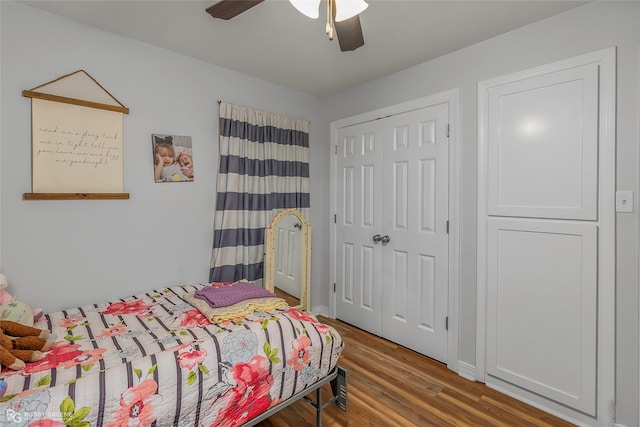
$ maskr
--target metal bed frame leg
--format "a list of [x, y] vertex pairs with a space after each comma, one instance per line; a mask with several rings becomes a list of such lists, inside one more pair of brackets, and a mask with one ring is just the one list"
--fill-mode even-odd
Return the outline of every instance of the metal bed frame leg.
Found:
[[331, 403], [335, 402], [338, 407], [347, 413], [348, 408], [347, 389], [347, 372], [345, 369], [338, 366], [336, 376], [332, 379], [330, 381], [333, 397], [325, 402], [322, 401], [322, 392], [320, 386], [316, 390], [316, 402], [304, 396], [304, 400], [311, 404], [316, 410], [316, 427], [322, 427], [322, 410]]
[[[318, 407], [317, 405], [316, 407], [316, 427], [321, 427], [322, 425], [322, 412], [323, 406]], [[316, 402], [322, 402], [321, 397], [321, 388], [316, 389]]]

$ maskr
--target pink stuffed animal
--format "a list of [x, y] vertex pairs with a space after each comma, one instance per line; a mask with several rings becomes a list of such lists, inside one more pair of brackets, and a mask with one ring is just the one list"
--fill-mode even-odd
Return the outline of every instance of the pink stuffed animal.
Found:
[[0, 320], [9, 320], [28, 326], [33, 326], [35, 321], [39, 319], [43, 312], [42, 309], [37, 308], [35, 309], [30, 308], [26, 303], [16, 300], [15, 297], [6, 291], [8, 284], [7, 278], [4, 274], [0, 273]]

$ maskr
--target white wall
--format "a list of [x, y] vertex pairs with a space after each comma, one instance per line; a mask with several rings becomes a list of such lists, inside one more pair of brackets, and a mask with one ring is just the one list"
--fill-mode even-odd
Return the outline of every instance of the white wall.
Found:
[[[312, 303], [327, 306], [328, 276], [326, 254], [328, 228], [323, 207], [328, 204], [328, 158], [325, 147], [329, 131], [320, 99], [93, 28], [18, 3], [1, 1], [1, 30], [1, 176], [1, 268], [9, 279], [10, 291], [33, 306], [43, 307], [49, 311], [120, 297], [157, 287], [208, 280], [213, 231], [213, 219], [218, 161], [218, 99], [310, 120], [312, 233], [315, 247], [312, 260]], [[31, 88], [83, 68], [131, 111], [125, 118], [124, 183], [131, 200], [22, 201], [23, 193], [31, 191], [30, 148], [30, 99], [21, 96], [22, 90]], [[193, 183], [154, 183], [150, 140], [152, 133], [191, 135], [193, 143], [195, 179]]]
[[[475, 365], [476, 289], [477, 109], [477, 82], [617, 45], [617, 189], [634, 190], [638, 201], [639, 137], [638, 124], [639, 110], [640, 2], [593, 2], [592, 3], [551, 18], [332, 96], [326, 100], [329, 121], [336, 120], [454, 88], [460, 88], [460, 142], [460, 213], [461, 257], [459, 313], [459, 354], [461, 362]], [[621, 426], [638, 426], [638, 207], [633, 214], [617, 214], [617, 279], [616, 420]]]
[[[312, 306], [328, 306], [329, 281], [329, 163], [329, 122], [454, 88], [460, 88], [461, 158], [460, 195], [461, 268], [460, 277], [460, 361], [475, 365], [476, 209], [477, 137], [476, 86], [479, 81], [612, 46], [618, 46], [618, 188], [633, 190], [639, 202], [638, 184], [640, 83], [640, 5], [636, 2], [602, 2], [594, 3], [322, 100], [92, 28], [19, 4], [0, 0], [1, 21], [0, 132], [0, 267], [10, 280], [10, 290], [32, 305], [52, 310], [128, 295], [155, 286], [207, 280], [210, 259], [217, 159], [217, 98], [311, 120]], [[132, 193], [129, 201], [22, 201], [22, 194], [30, 191], [30, 102], [20, 92], [77, 69], [84, 69], [132, 111], [125, 118], [125, 191]], [[616, 421], [620, 426], [638, 426], [638, 303], [638, 209], [632, 214], [618, 214]], [[191, 134], [194, 143], [196, 182], [189, 184], [154, 184], [150, 151], [150, 133]]]

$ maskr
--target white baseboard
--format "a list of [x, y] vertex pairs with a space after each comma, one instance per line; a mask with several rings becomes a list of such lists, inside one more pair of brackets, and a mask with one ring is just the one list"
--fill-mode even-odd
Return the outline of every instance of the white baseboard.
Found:
[[329, 313], [329, 309], [328, 307], [323, 305], [318, 305], [320, 306], [315, 306], [311, 307], [311, 310], [312, 314], [317, 315], [321, 315], [327, 317], [332, 317], [327, 313]]
[[466, 363], [467, 362], [458, 361], [458, 375], [462, 377], [471, 381], [476, 381], [476, 367], [473, 365]]

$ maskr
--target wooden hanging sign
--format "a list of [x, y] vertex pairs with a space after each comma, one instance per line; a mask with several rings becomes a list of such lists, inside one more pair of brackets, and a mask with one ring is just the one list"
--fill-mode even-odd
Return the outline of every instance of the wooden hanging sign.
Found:
[[123, 142], [124, 116], [130, 111], [114, 97], [83, 69], [28, 90], [23, 90], [23, 96], [32, 98], [32, 193], [25, 193], [23, 199], [30, 200], [73, 199], [129, 199], [129, 194], [124, 192], [124, 146]]

